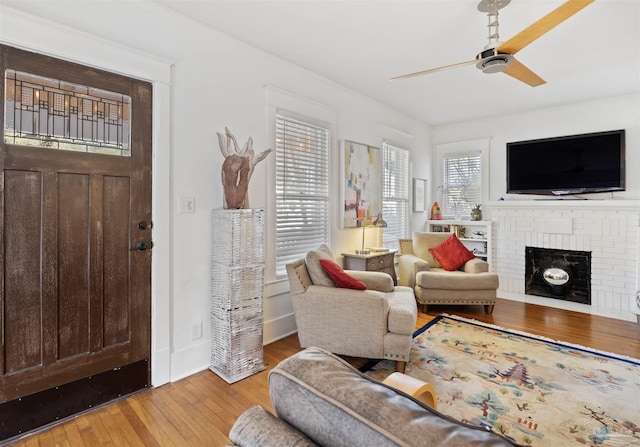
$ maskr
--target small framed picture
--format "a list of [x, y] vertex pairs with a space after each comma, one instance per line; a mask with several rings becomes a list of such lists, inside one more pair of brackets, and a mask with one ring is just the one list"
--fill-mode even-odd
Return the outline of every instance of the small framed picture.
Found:
[[425, 201], [426, 179], [413, 178], [413, 212], [425, 212]]

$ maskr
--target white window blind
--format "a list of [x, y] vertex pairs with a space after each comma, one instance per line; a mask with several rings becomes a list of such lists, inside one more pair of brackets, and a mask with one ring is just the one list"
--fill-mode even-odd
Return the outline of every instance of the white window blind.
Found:
[[481, 202], [481, 157], [480, 153], [461, 155], [459, 154], [447, 156], [443, 159], [443, 202], [441, 205], [443, 214], [447, 217], [453, 217], [457, 218], [469, 216], [470, 210], [475, 204]]
[[383, 218], [387, 223], [387, 227], [383, 229], [383, 245], [388, 248], [399, 249], [399, 244], [398, 239], [408, 237], [409, 181], [409, 152], [405, 150], [383, 142], [382, 148], [383, 164]]
[[317, 248], [321, 243], [328, 243], [329, 225], [329, 130], [320, 126], [277, 114], [276, 119], [276, 277], [286, 276], [286, 264], [303, 257], [307, 251]]

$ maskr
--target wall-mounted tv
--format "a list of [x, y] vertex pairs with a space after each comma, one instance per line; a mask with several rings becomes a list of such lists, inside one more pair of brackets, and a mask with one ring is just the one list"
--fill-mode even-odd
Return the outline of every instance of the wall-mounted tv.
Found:
[[602, 132], [507, 143], [507, 193], [557, 195], [619, 191], [625, 191], [625, 129]]

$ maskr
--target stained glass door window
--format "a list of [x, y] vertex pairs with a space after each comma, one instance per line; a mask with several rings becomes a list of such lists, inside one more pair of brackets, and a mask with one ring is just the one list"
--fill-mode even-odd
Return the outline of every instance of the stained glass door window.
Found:
[[125, 95], [8, 69], [5, 73], [5, 89], [6, 93], [5, 106], [4, 139], [7, 144], [124, 156], [130, 156], [130, 134], [131, 98]]

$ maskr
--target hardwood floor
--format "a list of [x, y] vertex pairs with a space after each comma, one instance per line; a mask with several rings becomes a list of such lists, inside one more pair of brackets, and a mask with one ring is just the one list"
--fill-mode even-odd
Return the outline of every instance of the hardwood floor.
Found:
[[[296, 334], [266, 346], [264, 350], [265, 371], [230, 385], [208, 370], [173, 383], [139, 393], [106, 406], [73, 418], [47, 429], [8, 444], [13, 447], [90, 446], [222, 446], [229, 442], [227, 435], [235, 419], [246, 409], [256, 404], [272, 410], [266, 381], [269, 370], [282, 360], [300, 350]], [[550, 308], [507, 300], [499, 300], [492, 315], [484, 314], [482, 306], [431, 306], [427, 314], [419, 313], [417, 328], [422, 326], [440, 313], [454, 314], [510, 328], [640, 359], [640, 324]], [[364, 360], [349, 358], [351, 363], [357, 366]]]

